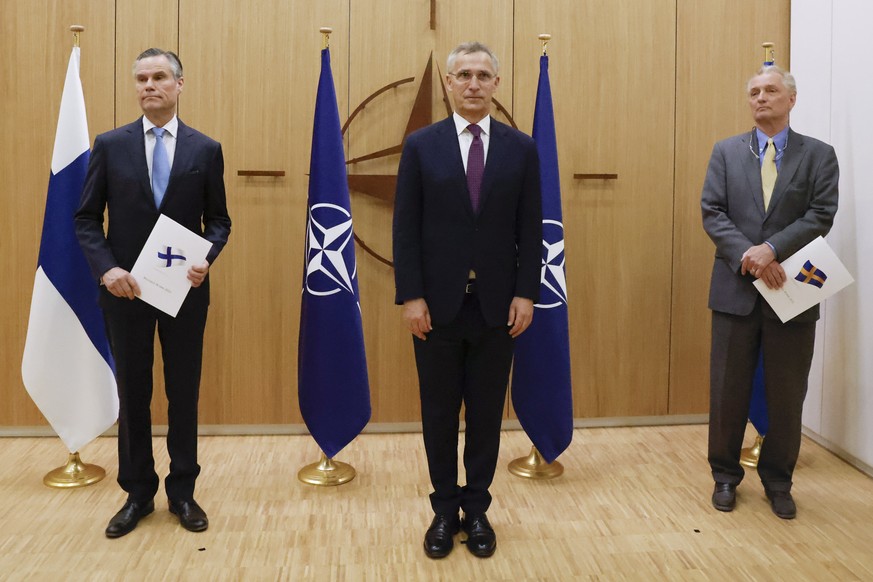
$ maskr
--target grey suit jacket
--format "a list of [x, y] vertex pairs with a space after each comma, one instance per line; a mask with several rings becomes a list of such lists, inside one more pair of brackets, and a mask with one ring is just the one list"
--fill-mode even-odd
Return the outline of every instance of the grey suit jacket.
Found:
[[[778, 253], [777, 260], [784, 260], [817, 237], [826, 235], [831, 228], [838, 204], [839, 169], [834, 149], [825, 143], [789, 130], [788, 140], [768, 210], [764, 210], [759, 160], [752, 151], [758, 152], [755, 132], [749, 132], [715, 143], [703, 188], [701, 205], [704, 229], [715, 244], [716, 250], [711, 279], [709, 306], [711, 310], [737, 315], [748, 315], [753, 309], [759, 295], [753, 284], [754, 276], [739, 274], [743, 253], [751, 247], [769, 241]], [[795, 317], [794, 321], [816, 321], [820, 315], [817, 306]], [[777, 318], [765, 301], [763, 309], [765, 315]]]

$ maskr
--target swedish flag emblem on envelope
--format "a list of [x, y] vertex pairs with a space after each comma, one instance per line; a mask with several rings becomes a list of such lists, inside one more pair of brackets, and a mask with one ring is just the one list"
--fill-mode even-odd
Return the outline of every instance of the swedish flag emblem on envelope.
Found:
[[812, 285], [817, 287], [822, 288], [827, 278], [826, 274], [811, 263], [811, 261], [807, 260], [795, 278], [798, 281]]

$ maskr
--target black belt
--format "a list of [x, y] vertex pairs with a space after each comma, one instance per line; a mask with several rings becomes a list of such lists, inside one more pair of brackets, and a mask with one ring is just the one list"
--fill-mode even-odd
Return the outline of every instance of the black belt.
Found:
[[469, 279], [465, 287], [465, 294], [470, 294], [474, 293], [475, 289], [476, 283], [475, 279]]

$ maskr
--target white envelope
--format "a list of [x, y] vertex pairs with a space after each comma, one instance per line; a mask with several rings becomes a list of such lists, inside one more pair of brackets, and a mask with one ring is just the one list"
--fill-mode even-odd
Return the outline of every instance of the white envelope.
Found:
[[781, 263], [788, 278], [782, 289], [770, 290], [760, 278], [753, 283], [764, 299], [770, 304], [783, 323], [838, 292], [853, 282], [853, 278], [827, 243], [822, 237], [818, 237]]
[[141, 291], [140, 299], [175, 318], [191, 287], [191, 283], [187, 278], [187, 273], [191, 265], [202, 263], [212, 247], [212, 243], [162, 214], [159, 218], [131, 271], [131, 275], [136, 279]]

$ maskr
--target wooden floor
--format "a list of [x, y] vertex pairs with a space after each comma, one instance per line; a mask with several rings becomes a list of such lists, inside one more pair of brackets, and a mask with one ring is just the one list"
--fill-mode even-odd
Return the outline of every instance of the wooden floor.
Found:
[[[757, 477], [751, 473], [738, 490], [738, 505], [734, 513], [719, 513], [710, 506], [711, 482], [705, 457], [706, 426], [700, 426], [579, 429], [562, 459], [566, 474], [550, 482], [529, 481], [512, 476], [505, 468], [509, 461], [528, 452], [529, 442], [522, 431], [505, 432], [489, 516], [498, 536], [498, 550], [491, 559], [475, 559], [462, 544], [441, 562], [426, 559], [420, 543], [431, 516], [427, 497], [429, 487], [420, 434], [363, 434], [337, 457], [359, 470], [354, 482], [338, 487], [321, 488], [300, 484], [295, 477], [300, 466], [317, 460], [317, 448], [308, 436], [201, 437], [201, 473], [196, 497], [211, 517], [209, 530], [196, 535], [183, 530], [168, 512], [162, 490], [156, 500], [157, 510], [126, 537], [110, 541], [103, 536], [104, 526], [126, 497], [116, 484], [115, 438], [101, 438], [81, 451], [84, 460], [107, 468], [107, 480], [77, 490], [54, 490], [42, 485], [42, 475], [63, 461], [67, 453], [56, 438], [0, 438], [0, 580], [356, 580], [391, 581], [446, 580], [764, 580], [782, 581], [873, 580], [873, 480], [804, 438], [794, 491], [799, 517], [789, 522], [772, 515]], [[162, 475], [168, 464], [163, 438], [155, 438], [156, 454]]]

